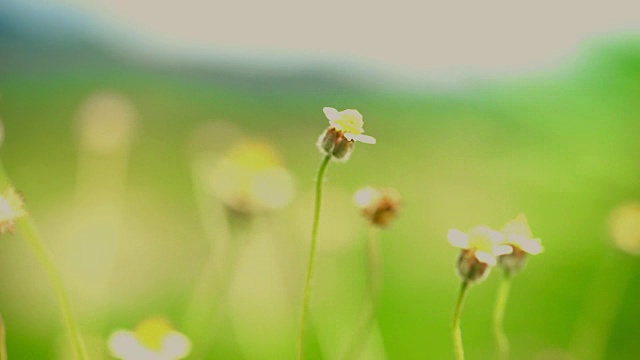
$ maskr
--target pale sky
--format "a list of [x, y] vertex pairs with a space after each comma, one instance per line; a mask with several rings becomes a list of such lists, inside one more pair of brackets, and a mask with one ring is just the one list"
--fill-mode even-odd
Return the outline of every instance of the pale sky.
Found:
[[502, 1], [475, 0], [463, 1], [398, 0], [393, 2], [336, 0], [314, 1], [290, 0], [253, 1], [243, 0], [227, 1], [205, 0], [30, 0], [37, 2], [62, 3], [83, 9], [126, 31], [132, 30], [140, 36], [154, 38], [153, 42], [173, 51], [201, 52], [220, 51], [239, 56], [266, 56], [271, 58], [283, 56], [347, 58], [396, 69], [437, 73], [465, 72], [494, 73], [526, 71], [549, 67], [571, 58], [586, 40], [623, 33], [640, 31], [640, 1], [562, 1], [558, 0]]

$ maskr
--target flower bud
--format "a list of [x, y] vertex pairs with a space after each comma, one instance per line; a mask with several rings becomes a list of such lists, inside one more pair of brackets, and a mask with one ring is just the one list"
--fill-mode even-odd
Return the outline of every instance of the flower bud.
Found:
[[477, 259], [474, 249], [463, 249], [458, 259], [457, 266], [458, 273], [463, 280], [464, 281], [470, 283], [480, 282], [486, 278], [490, 272], [490, 265]]
[[386, 227], [394, 221], [398, 213], [401, 206], [401, 199], [397, 190], [390, 188], [377, 189], [372, 187], [367, 187], [356, 192], [354, 199], [362, 214], [372, 225], [380, 227]]

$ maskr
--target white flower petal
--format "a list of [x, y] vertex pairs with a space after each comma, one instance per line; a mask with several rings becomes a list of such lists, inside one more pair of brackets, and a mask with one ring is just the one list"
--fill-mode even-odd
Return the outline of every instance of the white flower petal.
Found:
[[526, 241], [522, 241], [521, 240], [520, 245], [524, 251], [532, 255], [536, 255], [541, 253], [544, 249], [540, 242], [540, 239], [535, 238], [537, 239], [527, 239]]
[[189, 354], [191, 350], [191, 343], [189, 339], [184, 335], [178, 332], [174, 331], [166, 336], [163, 340], [162, 348], [162, 352], [167, 358], [172, 359], [181, 359], [186, 358]]
[[479, 261], [487, 264], [490, 266], [495, 266], [496, 264], [496, 258], [492, 255], [486, 252], [482, 251], [476, 251], [475, 256]]
[[514, 251], [513, 250], [512, 246], [506, 245], [496, 245], [498, 246], [494, 246], [493, 251], [495, 256], [499, 256], [503, 255], [510, 254]]
[[331, 107], [325, 107], [324, 106], [323, 111], [325, 115], [329, 120], [334, 121], [340, 118], [341, 116], [340, 112], [336, 109]]
[[147, 351], [138, 341], [133, 332], [124, 330], [113, 332], [109, 340], [109, 348], [113, 356], [118, 359], [129, 360], [142, 358]]
[[358, 141], [367, 144], [376, 144], [376, 139], [373, 137], [368, 135], [360, 134], [356, 135], [350, 134], [345, 134], [345, 137], [347, 137], [347, 135], [352, 135], [352, 140]]
[[448, 232], [448, 239], [449, 243], [455, 247], [465, 249], [469, 247], [469, 236], [465, 233], [457, 229], [450, 229]]

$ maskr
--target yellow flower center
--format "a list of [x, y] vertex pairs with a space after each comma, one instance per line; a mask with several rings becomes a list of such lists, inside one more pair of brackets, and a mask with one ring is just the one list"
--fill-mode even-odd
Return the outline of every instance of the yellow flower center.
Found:
[[335, 128], [340, 131], [357, 135], [362, 134], [364, 131], [363, 127], [364, 123], [362, 117], [358, 111], [352, 110], [346, 110], [340, 113], [341, 117], [337, 119], [330, 121], [330, 124]]
[[143, 321], [136, 326], [135, 331], [135, 336], [143, 346], [150, 350], [157, 351], [161, 351], [163, 342], [166, 336], [174, 330], [168, 321], [161, 318], [152, 318]]

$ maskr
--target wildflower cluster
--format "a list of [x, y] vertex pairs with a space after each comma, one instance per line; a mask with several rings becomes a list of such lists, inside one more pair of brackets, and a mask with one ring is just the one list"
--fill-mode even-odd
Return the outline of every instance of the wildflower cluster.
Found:
[[539, 239], [533, 237], [526, 218], [523, 214], [519, 214], [516, 218], [510, 221], [498, 232], [486, 225], [478, 226], [465, 233], [457, 229], [451, 229], [448, 233], [448, 239], [451, 245], [462, 249], [458, 262], [458, 272], [462, 279], [471, 283], [483, 280], [489, 273], [491, 268], [497, 265], [507, 273], [514, 274], [518, 272], [524, 267], [528, 254], [535, 255], [540, 253], [543, 249]]

